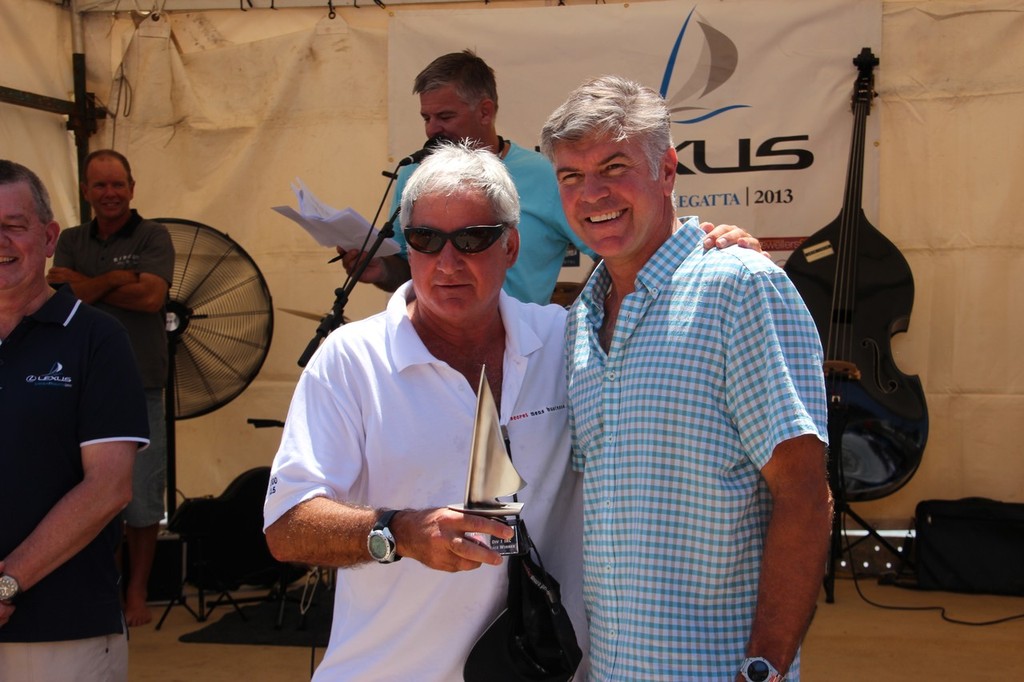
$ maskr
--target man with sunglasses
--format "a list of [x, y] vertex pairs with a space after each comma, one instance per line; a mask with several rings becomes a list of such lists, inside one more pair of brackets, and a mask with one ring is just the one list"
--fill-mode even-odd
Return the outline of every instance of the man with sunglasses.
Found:
[[448, 143], [425, 160], [411, 176], [402, 197], [401, 224], [409, 249], [411, 281], [400, 286], [383, 313], [344, 325], [330, 335], [313, 356], [299, 379], [274, 463], [265, 510], [266, 537], [278, 559], [339, 568], [330, 643], [314, 680], [410, 679], [429, 681], [462, 680], [462, 667], [473, 644], [504, 606], [507, 579], [501, 556], [473, 538], [475, 533], [510, 538], [511, 530], [501, 522], [447, 509], [464, 499], [478, 382], [483, 367], [509, 438], [513, 461], [528, 485], [520, 494], [524, 519], [548, 569], [562, 584], [564, 601], [584, 648], [586, 640], [580, 577], [582, 520], [579, 476], [569, 468], [563, 342], [565, 309], [525, 304], [501, 291], [506, 274], [520, 254], [519, 197], [504, 164], [491, 152]]

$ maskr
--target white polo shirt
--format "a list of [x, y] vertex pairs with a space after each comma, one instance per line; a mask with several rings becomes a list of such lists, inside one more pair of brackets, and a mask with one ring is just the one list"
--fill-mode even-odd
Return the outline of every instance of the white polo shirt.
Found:
[[[274, 464], [264, 513], [267, 527], [296, 504], [317, 496], [372, 506], [403, 509], [443, 507], [464, 499], [476, 399], [473, 387], [454, 369], [431, 355], [418, 337], [407, 315], [408, 282], [390, 299], [386, 312], [341, 327], [328, 336], [299, 378]], [[462, 666], [474, 642], [503, 607], [508, 585], [505, 567], [484, 566], [470, 572], [448, 573], [430, 569], [409, 558], [391, 565], [368, 564], [338, 571], [334, 618], [329, 646], [313, 680], [462, 680]], [[500, 418], [508, 427], [514, 464], [527, 484], [518, 499], [525, 504], [523, 516], [548, 570], [558, 579], [581, 646], [586, 650], [587, 632], [581, 589], [582, 500], [580, 475], [571, 470], [564, 363], [564, 308], [522, 303], [501, 293], [499, 308], [506, 331]]]

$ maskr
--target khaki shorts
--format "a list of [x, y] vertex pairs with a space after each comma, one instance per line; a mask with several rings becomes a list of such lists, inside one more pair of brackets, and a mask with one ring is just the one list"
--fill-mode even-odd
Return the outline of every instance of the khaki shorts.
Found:
[[54, 642], [22, 643], [0, 643], [0, 680], [26, 682], [128, 682], [128, 656], [127, 627], [125, 632], [86, 639]]

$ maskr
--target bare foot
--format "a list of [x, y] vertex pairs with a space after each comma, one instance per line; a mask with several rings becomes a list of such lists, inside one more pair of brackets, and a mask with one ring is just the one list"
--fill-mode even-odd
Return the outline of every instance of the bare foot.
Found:
[[152, 621], [152, 614], [144, 599], [138, 600], [130, 597], [126, 599], [125, 608], [125, 619], [128, 626], [133, 627], [144, 625]]

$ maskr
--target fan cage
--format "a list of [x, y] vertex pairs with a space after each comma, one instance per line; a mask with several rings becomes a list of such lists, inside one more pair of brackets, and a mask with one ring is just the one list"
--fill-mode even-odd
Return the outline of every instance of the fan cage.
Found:
[[176, 253], [174, 275], [169, 291], [169, 309], [180, 312], [176, 327], [168, 330], [173, 364], [173, 395], [175, 418], [186, 419], [201, 416], [221, 407], [242, 393], [258, 374], [268, 353], [273, 331], [272, 299], [266, 282], [252, 258], [226, 234], [204, 224], [182, 219], [160, 218], [159, 222], [167, 227]]

